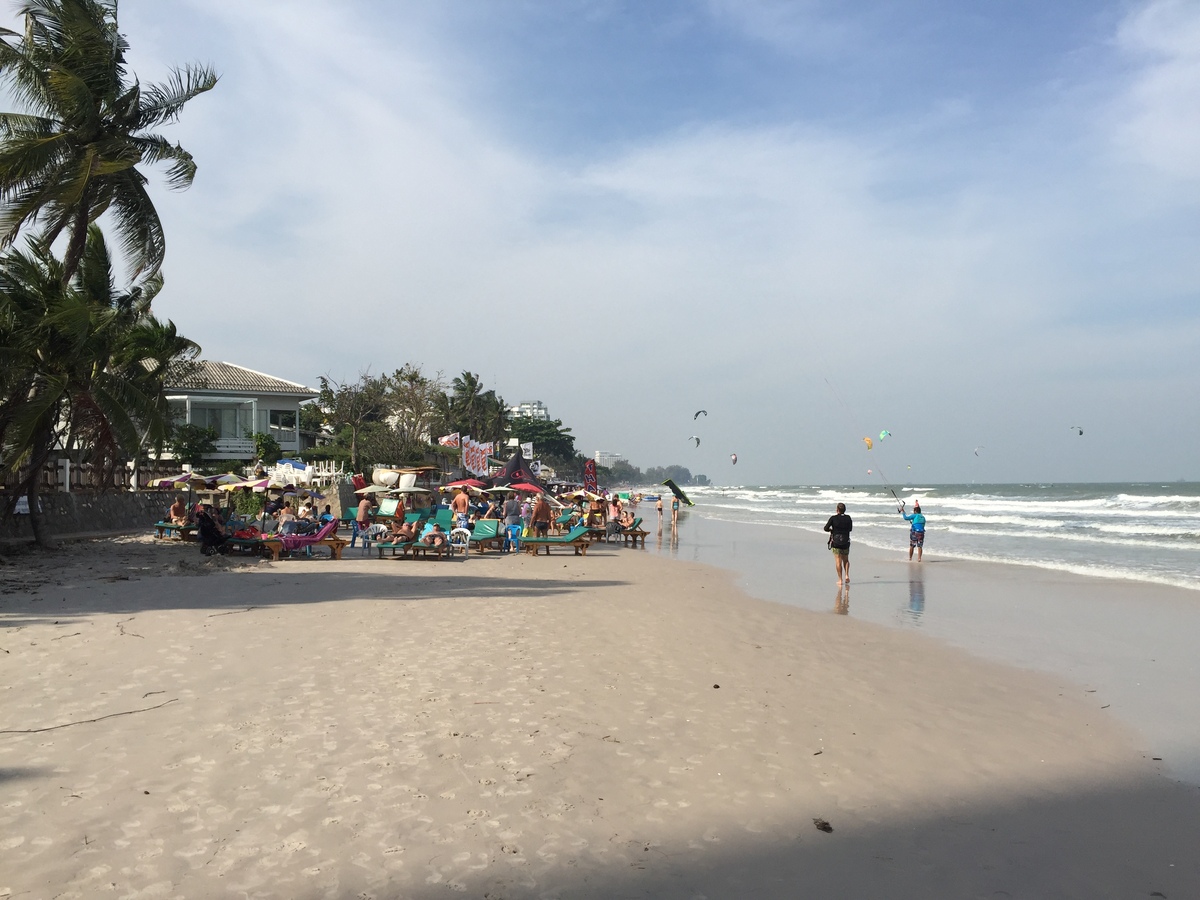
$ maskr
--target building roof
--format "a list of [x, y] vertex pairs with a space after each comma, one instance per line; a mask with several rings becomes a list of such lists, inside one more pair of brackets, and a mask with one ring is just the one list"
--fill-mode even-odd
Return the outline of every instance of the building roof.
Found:
[[231, 363], [202, 360], [195, 360], [177, 377], [169, 379], [168, 390], [199, 390], [224, 393], [274, 394], [309, 397], [316, 397], [318, 392], [304, 385], [275, 377]]

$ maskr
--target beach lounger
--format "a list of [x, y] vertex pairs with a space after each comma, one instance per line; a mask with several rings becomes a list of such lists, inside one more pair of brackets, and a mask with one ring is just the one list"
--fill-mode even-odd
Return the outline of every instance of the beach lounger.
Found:
[[636, 549], [640, 540], [643, 548], [648, 531], [641, 528], [643, 518], [635, 518], [629, 527], [617, 532], [617, 535], [623, 538], [626, 545], [632, 544]]
[[587, 550], [591, 543], [590, 530], [584, 526], [577, 526], [565, 535], [540, 538], [534, 537], [522, 538], [521, 543], [526, 550], [531, 550], [536, 556], [543, 546], [546, 550], [548, 556], [551, 546], [572, 547], [576, 555], [586, 555]]
[[489, 546], [499, 549], [503, 540], [503, 536], [500, 531], [501, 521], [494, 519], [484, 519], [476, 522], [475, 527], [468, 541], [468, 545], [475, 547], [482, 554]]
[[153, 526], [156, 530], [156, 537], [160, 539], [168, 539], [188, 541], [196, 539], [198, 527], [194, 525], [181, 525], [160, 521]]
[[561, 534], [569, 528], [571, 521], [575, 515], [575, 510], [569, 510], [560, 515], [553, 521], [552, 526], [556, 534]]
[[324, 546], [330, 549], [332, 559], [341, 559], [343, 549], [350, 544], [348, 540], [335, 536], [338, 525], [337, 520], [329, 522], [313, 535], [297, 535], [293, 534], [272, 536], [261, 541], [263, 549], [271, 554], [273, 561], [278, 561], [285, 550], [291, 553], [316, 546]]

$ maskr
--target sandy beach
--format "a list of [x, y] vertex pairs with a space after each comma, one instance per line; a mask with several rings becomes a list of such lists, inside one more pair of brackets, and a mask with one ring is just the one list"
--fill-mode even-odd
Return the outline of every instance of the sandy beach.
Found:
[[1188, 897], [1200, 895], [1200, 790], [1165, 777], [1134, 736], [1078, 682], [981, 660], [921, 634], [749, 598], [725, 571], [630, 550], [599, 547], [586, 557], [473, 556], [468, 562], [377, 561], [348, 550], [346, 560], [202, 561], [195, 548], [126, 538], [71, 546], [47, 556], [9, 556], [0, 578], [0, 897], [568, 898], [885, 897]]

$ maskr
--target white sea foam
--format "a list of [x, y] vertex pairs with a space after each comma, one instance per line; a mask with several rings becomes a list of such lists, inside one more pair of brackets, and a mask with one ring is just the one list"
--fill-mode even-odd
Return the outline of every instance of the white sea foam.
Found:
[[[1029, 564], [1059, 570], [1200, 588], [1200, 486], [1123, 485], [1076, 485], [927, 486], [897, 490], [907, 504], [918, 498], [928, 519], [927, 553], [985, 561]], [[888, 488], [844, 488], [833, 486], [777, 486], [768, 488], [706, 488], [696, 491], [703, 499], [699, 514], [734, 522], [764, 522], [819, 533], [835, 502], [845, 502], [855, 522], [855, 538], [861, 543], [888, 549], [907, 546], [907, 526], [896, 514], [896, 499]]]

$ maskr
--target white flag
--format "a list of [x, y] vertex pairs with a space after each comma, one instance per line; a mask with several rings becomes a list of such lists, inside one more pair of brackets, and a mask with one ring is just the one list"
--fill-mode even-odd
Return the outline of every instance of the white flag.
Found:
[[520, 443], [520, 447], [523, 457], [528, 460], [533, 457], [533, 442]]

